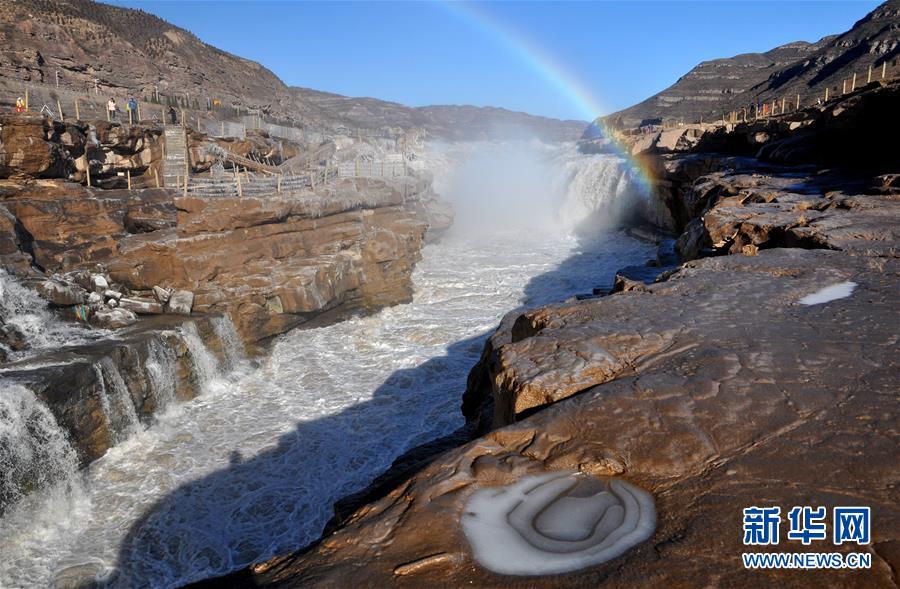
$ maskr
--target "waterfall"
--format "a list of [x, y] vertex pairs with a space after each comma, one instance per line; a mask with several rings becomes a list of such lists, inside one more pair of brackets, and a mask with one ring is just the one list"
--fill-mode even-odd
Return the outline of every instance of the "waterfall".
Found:
[[221, 343], [227, 362], [229, 370], [234, 370], [246, 357], [246, 352], [241, 339], [237, 332], [235, 327], [229, 316], [225, 315], [220, 317], [213, 317], [211, 320], [213, 328], [217, 335]]
[[149, 348], [149, 355], [145, 365], [149, 379], [157, 400], [157, 411], [162, 411], [174, 404], [176, 393], [176, 379], [177, 369], [175, 352], [172, 348], [156, 339], [152, 339]]
[[575, 144], [547, 144], [536, 141], [478, 142], [450, 145], [436, 144], [429, 155], [429, 168], [435, 171], [434, 188], [454, 205], [456, 219], [454, 229], [467, 228], [476, 233], [504, 228], [549, 228], [567, 231], [574, 229], [586, 230], [593, 234], [636, 220], [657, 221], [657, 214], [642, 172], [625, 158], [609, 154], [580, 154]]
[[182, 326], [182, 331], [187, 348], [194, 368], [193, 373], [201, 390], [206, 390], [219, 375], [219, 367], [218, 362], [211, 352], [207, 349], [200, 336], [196, 326], [192, 321]]
[[133, 400], [125, 382], [115, 363], [108, 357], [104, 357], [94, 368], [101, 386], [101, 404], [107, 419], [108, 426], [113, 436], [113, 443], [118, 444], [140, 431], [140, 424]]
[[0, 268], [0, 324], [5, 322], [21, 332], [28, 344], [28, 350], [13, 351], [3, 344], [0, 345], [12, 361], [32, 355], [38, 350], [57, 349], [61, 347], [85, 342], [107, 333], [104, 329], [92, 331], [76, 323], [61, 321], [50, 309], [48, 303], [5, 271]]
[[70, 444], [65, 433], [59, 426], [50, 410], [28, 389], [20, 385], [14, 384], [5, 386], [0, 399], [0, 514], [32, 490], [46, 488], [56, 484], [66, 482], [74, 478], [78, 465], [76, 453]]
[[638, 217], [645, 217], [650, 201], [647, 191], [640, 181], [637, 170], [630, 166], [624, 159], [609, 155], [578, 155], [573, 158], [569, 156], [560, 168], [563, 172], [556, 179], [557, 190], [564, 195], [559, 212], [559, 218], [566, 226], [586, 228], [610, 228]]

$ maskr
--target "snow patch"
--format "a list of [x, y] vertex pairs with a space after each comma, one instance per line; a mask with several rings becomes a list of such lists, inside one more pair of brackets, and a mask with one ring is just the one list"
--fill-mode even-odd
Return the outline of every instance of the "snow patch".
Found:
[[855, 282], [848, 281], [825, 287], [800, 299], [799, 303], [805, 305], [812, 305], [825, 303], [834, 300], [847, 297], [851, 295], [857, 285]]

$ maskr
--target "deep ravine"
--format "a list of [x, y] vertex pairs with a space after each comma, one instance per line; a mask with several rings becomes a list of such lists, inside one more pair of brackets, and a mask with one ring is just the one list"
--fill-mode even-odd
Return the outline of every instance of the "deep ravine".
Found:
[[597, 234], [590, 242], [575, 237], [564, 224], [473, 233], [452, 232], [439, 243], [427, 246], [414, 275], [414, 302], [323, 328], [291, 332], [279, 338], [258, 369], [235, 357], [232, 367], [220, 366], [199, 397], [168, 409], [152, 427], [123, 441], [68, 485], [29, 497], [0, 521], [0, 586], [75, 586], [101, 578], [116, 587], [171, 587], [234, 570], [273, 555], [290, 552], [316, 539], [331, 516], [333, 502], [364, 487], [405, 450], [451, 432], [464, 422], [459, 407], [468, 371], [479, 358], [484, 339], [505, 313], [521, 305], [540, 305], [611, 283], [616, 269], [652, 258], [655, 248], [615, 231]]

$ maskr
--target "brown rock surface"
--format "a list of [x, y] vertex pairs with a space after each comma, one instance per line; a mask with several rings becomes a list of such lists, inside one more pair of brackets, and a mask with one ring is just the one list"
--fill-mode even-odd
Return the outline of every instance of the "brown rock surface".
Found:
[[93, 184], [107, 187], [124, 186], [126, 181], [118, 177], [118, 173], [131, 172], [134, 181], [139, 181], [141, 174], [151, 178], [153, 170], [158, 168], [162, 153], [161, 128], [155, 125], [126, 125], [104, 121], [65, 123], [37, 115], [7, 115], [0, 116], [0, 179], [15, 176], [28, 176], [36, 178], [66, 178], [81, 182], [85, 180], [87, 166], [90, 165]]
[[[896, 259], [855, 258], [839, 252], [775, 248], [753, 257], [731, 256], [694, 261], [670, 279], [641, 291], [546, 308], [525, 315], [536, 333], [501, 349], [505, 371], [516, 375], [557, 374], [562, 383], [580, 382], [580, 393], [533, 416], [448, 453], [377, 502], [360, 509], [343, 528], [303, 554], [258, 565], [252, 573], [253, 586], [538, 586], [559, 587], [588, 586], [806, 586], [813, 581], [810, 571], [746, 572], [741, 565], [742, 539], [741, 509], [751, 505], [871, 505], [874, 537], [871, 547], [817, 545], [811, 551], [860, 550], [873, 554], [872, 570], [828, 572], [834, 583], [848, 587], [893, 586], [900, 513], [896, 506], [897, 351], [895, 315], [898, 303]], [[652, 540], [603, 565], [556, 577], [518, 578], [496, 576], [475, 563], [458, 525], [467, 497], [478, 488], [506, 483], [523, 474], [570, 468], [601, 475], [618, 475], [654, 493], [660, 522]], [[587, 380], [579, 363], [563, 364], [545, 341], [571, 348], [573, 336], [599, 356], [609, 355], [613, 339], [618, 355], [632, 357], [631, 366], [616, 375]], [[811, 307], [798, 304], [799, 298], [846, 279], [860, 284], [850, 297]], [[531, 380], [547, 399], [564, 396], [567, 385]], [[623, 322], [644, 337], [618, 338]]]

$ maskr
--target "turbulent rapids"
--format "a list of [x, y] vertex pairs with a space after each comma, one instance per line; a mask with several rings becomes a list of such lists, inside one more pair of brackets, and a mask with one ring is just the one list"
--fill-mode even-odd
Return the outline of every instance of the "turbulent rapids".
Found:
[[[149, 430], [137, 428], [128, 412], [119, 410], [121, 442], [82, 473], [75, 475], [71, 452], [54, 432], [54, 423], [26, 389], [17, 390], [0, 409], [18, 423], [0, 432], [10, 437], [33, 426], [46, 429], [42, 435], [58, 447], [51, 475], [55, 484], [16, 503], [0, 520], [0, 587], [73, 587], [97, 579], [115, 587], [170, 587], [230, 571], [266, 557], [294, 550], [316, 539], [330, 517], [334, 501], [364, 487], [406, 449], [450, 433], [463, 423], [459, 408], [467, 373], [479, 357], [485, 337], [507, 311], [523, 305], [540, 305], [609, 284], [617, 268], [646, 261], [654, 249], [611, 229], [586, 238], [572, 233], [572, 225], [626, 195], [629, 180], [619, 161], [603, 156], [579, 156], [560, 167], [558, 152], [540, 155], [557, 173], [542, 179], [536, 190], [555, 191], [553, 206], [566, 223], [504, 223], [502, 216], [480, 215], [472, 208], [487, 188], [445, 179], [444, 190], [466, 194], [456, 200], [460, 219], [479, 218], [481, 227], [469, 232], [462, 222], [439, 243], [427, 246], [414, 275], [416, 290], [413, 302], [323, 328], [295, 331], [280, 338], [258, 368], [247, 361], [229, 323], [215, 324], [220, 339], [226, 343], [227, 362], [218, 362], [191, 332], [184, 335], [205, 393], [182, 404], [170, 402]], [[160, 348], [145, 368], [159, 390], [172, 391], [172, 359]], [[42, 452], [36, 446], [22, 448], [33, 469]], [[99, 363], [105, 382], [115, 383], [114, 366]], [[106, 391], [113, 407], [122, 401], [114, 385]], [[615, 188], [604, 195], [583, 195], [604, 184]], [[498, 211], [516, 204], [498, 197]]]

